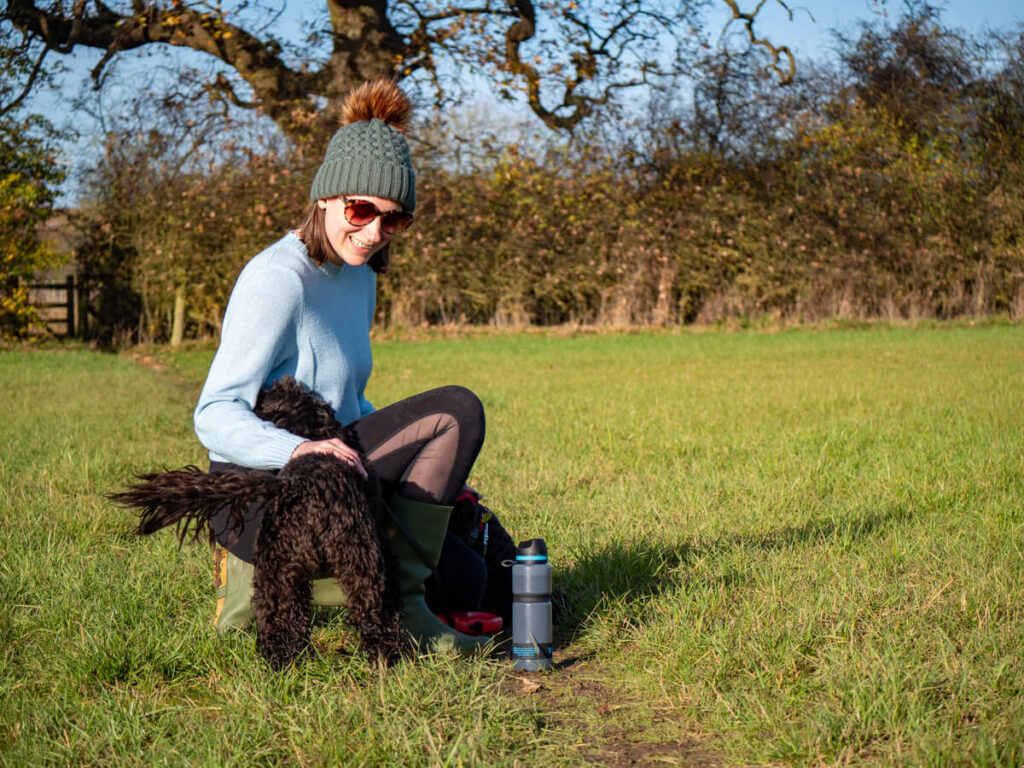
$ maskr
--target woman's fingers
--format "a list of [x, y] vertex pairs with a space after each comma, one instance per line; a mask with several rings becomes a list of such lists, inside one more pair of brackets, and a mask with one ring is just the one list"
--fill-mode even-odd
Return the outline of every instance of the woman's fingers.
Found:
[[367, 473], [361, 461], [357, 451], [344, 443], [339, 439], [332, 439], [331, 442], [336, 444], [337, 452], [334, 454], [343, 461], [352, 465], [356, 468], [364, 479], [367, 479]]
[[311, 453], [325, 453], [333, 455], [340, 460], [355, 467], [365, 480], [367, 476], [367, 472], [361, 461], [357, 451], [343, 442], [340, 438], [332, 438], [327, 440], [313, 441], [308, 441], [300, 444], [292, 454], [292, 458]]
[[361, 462], [358, 452], [337, 438], [326, 441], [331, 444], [336, 456], [342, 460], [356, 467], [365, 480], [367, 477], [367, 473]]

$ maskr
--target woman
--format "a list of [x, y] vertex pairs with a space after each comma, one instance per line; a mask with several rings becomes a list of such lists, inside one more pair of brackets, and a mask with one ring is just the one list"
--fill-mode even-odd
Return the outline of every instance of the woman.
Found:
[[[411, 115], [411, 103], [393, 82], [380, 78], [353, 91], [343, 106], [342, 124], [333, 137], [311, 186], [309, 207], [301, 226], [256, 256], [244, 267], [231, 294], [222, 328], [221, 340], [195, 411], [195, 433], [210, 453], [211, 470], [278, 469], [294, 457], [313, 452], [328, 453], [366, 473], [356, 450], [339, 439], [309, 441], [262, 421], [252, 413], [259, 391], [283, 376], [291, 376], [330, 402], [340, 423], [354, 427], [364, 454], [389, 493], [391, 510], [434, 561], [427, 565], [403, 536], [392, 536], [399, 560], [404, 604], [403, 623], [421, 647], [471, 652], [487, 640], [455, 632], [436, 618], [424, 602], [424, 580], [439, 558], [452, 506], [463, 486], [484, 439], [484, 414], [478, 398], [462, 387], [442, 387], [375, 411], [363, 393], [373, 365], [369, 335], [375, 308], [376, 274], [387, 269], [390, 238], [411, 225], [415, 206], [415, 178], [405, 134]], [[240, 534], [223, 533], [214, 555], [218, 603], [215, 624], [219, 632], [249, 624], [253, 614], [250, 606], [253, 544], [262, 509], [253, 509]], [[314, 581], [314, 603], [336, 605], [345, 603], [337, 585], [325, 579]], [[214, 519], [215, 530], [225, 531], [225, 521]], [[480, 560], [477, 575], [487, 577]]]

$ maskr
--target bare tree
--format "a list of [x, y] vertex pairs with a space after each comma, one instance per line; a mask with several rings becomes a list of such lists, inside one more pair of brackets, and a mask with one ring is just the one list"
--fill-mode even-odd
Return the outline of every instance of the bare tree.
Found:
[[[704, 40], [700, 14], [712, 0], [333, 0], [327, 0], [325, 25], [313, 29], [306, 43], [313, 56], [289, 56], [288, 45], [275, 34], [275, 23], [284, 9], [284, 0], [237, 0], [231, 4], [215, 0], [124, 0], [107, 4], [99, 0], [8, 0], [0, 18], [22, 32], [37, 46], [40, 63], [47, 53], [65, 54], [82, 46], [104, 51], [91, 76], [99, 83], [108, 64], [121, 53], [157, 44], [184, 47], [207, 54], [225, 64], [201, 84], [212, 100], [245, 108], [260, 108], [291, 138], [308, 135], [311, 126], [324, 125], [332, 118], [331, 105], [354, 84], [380, 74], [426, 76], [440, 96], [450, 87], [445, 72], [485, 72], [503, 96], [522, 92], [534, 113], [551, 129], [571, 129], [621, 89], [650, 83], [675, 70]], [[759, 0], [751, 11], [743, 12], [735, 0], [723, 0], [733, 12], [732, 21], [745, 27], [751, 42], [772, 52], [774, 67], [786, 78], [793, 70], [788, 48], [773, 46], [755, 33], [756, 16], [767, 1], [789, 10], [783, 0]]]

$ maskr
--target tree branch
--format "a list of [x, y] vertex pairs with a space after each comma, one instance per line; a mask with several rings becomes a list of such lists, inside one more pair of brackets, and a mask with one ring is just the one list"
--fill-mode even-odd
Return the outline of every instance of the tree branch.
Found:
[[[734, 21], [739, 20], [743, 22], [750, 43], [765, 48], [772, 56], [771, 68], [780, 78], [780, 84], [787, 85], [791, 83], [795, 75], [796, 68], [794, 56], [788, 46], [776, 46], [765, 38], [757, 38], [754, 26], [756, 18], [767, 0], [760, 0], [752, 13], [744, 13], [740, 11], [737, 0], [723, 0], [732, 12], [732, 18], [726, 23], [723, 34]], [[775, 0], [787, 13], [791, 21], [793, 17], [793, 11], [781, 0]], [[784, 70], [779, 66], [782, 58], [786, 59], [788, 68]]]
[[315, 92], [315, 76], [309, 73], [292, 71], [280, 58], [280, 45], [273, 39], [263, 40], [241, 28], [225, 21], [222, 12], [201, 11], [178, 2], [165, 9], [157, 3], [133, 0], [131, 14], [119, 14], [95, 0], [95, 13], [86, 15], [84, 0], [76, 0], [71, 19], [59, 12], [41, 8], [29, 0], [9, 0], [7, 15], [16, 27], [42, 41], [47, 48], [65, 53], [77, 45], [101, 49], [105, 53], [91, 74], [98, 83], [107, 64], [119, 53], [156, 43], [185, 47], [211, 55], [233, 68], [252, 88], [261, 107], [287, 131], [287, 114], [298, 105], [311, 112], [318, 111], [310, 94]]
[[[209, 76], [207, 90], [225, 103], [247, 108], [258, 106], [292, 138], [308, 136], [312, 125], [329, 126], [340, 97], [361, 81], [387, 73], [401, 78], [418, 69], [428, 74], [441, 95], [444, 70], [437, 72], [441, 57], [450, 57], [457, 65], [486, 69], [504, 84], [523, 88], [530, 109], [553, 130], [571, 130], [617, 90], [648, 82], [665, 72], [648, 53], [666, 32], [680, 44], [697, 30], [685, 23], [693, 12], [688, 4], [676, 11], [672, 0], [586, 0], [540, 6], [552, 18], [538, 22], [536, 0], [457, 0], [325, 0], [330, 18], [330, 50], [323, 66], [291, 68], [282, 57], [282, 47], [266, 30], [267, 13], [254, 26], [229, 23], [218, 0], [121, 0], [114, 11], [100, 0], [9, 0], [1, 16], [50, 50], [66, 53], [80, 45], [104, 52], [91, 74], [98, 87], [108, 66], [119, 54], [156, 43], [189, 48], [212, 56], [234, 70], [251, 88], [255, 98], [241, 97], [225, 75]], [[742, 13], [738, 0], [723, 0], [733, 13], [729, 24], [741, 21], [752, 44], [772, 53], [772, 67], [786, 83], [792, 79], [796, 66], [787, 46], [775, 46], [755, 33], [755, 19], [768, 0], [759, 0], [753, 13]], [[557, 40], [537, 41], [538, 28], [559, 35]], [[774, 1], [789, 12], [784, 0]]]
[[[505, 33], [505, 69], [512, 74], [522, 77], [526, 83], [528, 103], [532, 111], [549, 127], [556, 130], [571, 130], [592, 111], [585, 101], [575, 101], [573, 111], [568, 115], [558, 115], [544, 107], [541, 101], [541, 76], [536, 67], [526, 63], [521, 58], [520, 47], [523, 43], [532, 38], [536, 30], [536, 22], [535, 11], [531, 0], [509, 0], [518, 18], [515, 22], [508, 26]], [[569, 96], [576, 87], [571, 80], [567, 85], [566, 96], [562, 104], [568, 106]], [[582, 59], [575, 61], [578, 81], [580, 72], [586, 70], [587, 64]]]
[[21, 93], [9, 104], [0, 106], [0, 117], [18, 108], [31, 91], [32, 88], [40, 73], [43, 62], [49, 52], [48, 48], [44, 47], [41, 52], [38, 58], [33, 66], [26, 84]]

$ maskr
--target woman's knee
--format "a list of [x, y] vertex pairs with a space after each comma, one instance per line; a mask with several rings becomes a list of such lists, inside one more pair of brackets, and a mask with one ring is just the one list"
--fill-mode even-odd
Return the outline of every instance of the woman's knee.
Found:
[[441, 409], [453, 415], [456, 419], [461, 430], [479, 434], [481, 439], [485, 430], [485, 416], [482, 402], [476, 394], [467, 388], [459, 385], [448, 385], [432, 391], [442, 405]]
[[458, 385], [449, 385], [445, 388], [447, 396], [451, 398], [458, 404], [459, 411], [478, 421], [483, 422], [484, 418], [484, 410], [482, 402], [476, 394], [468, 388]]

